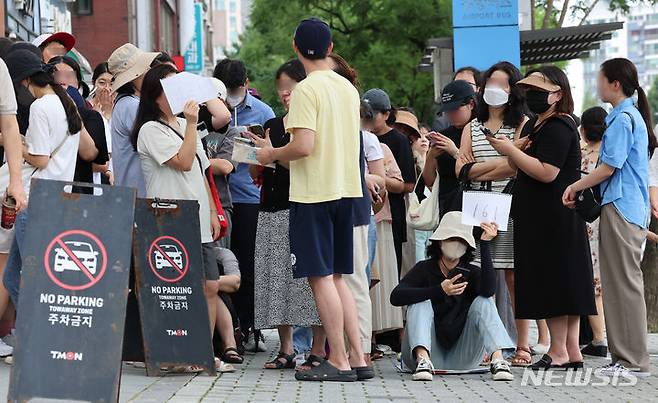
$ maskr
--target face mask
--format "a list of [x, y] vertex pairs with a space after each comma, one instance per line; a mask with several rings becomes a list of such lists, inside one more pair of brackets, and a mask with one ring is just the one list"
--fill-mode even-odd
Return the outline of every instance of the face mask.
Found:
[[441, 249], [442, 253], [447, 259], [451, 260], [455, 260], [459, 259], [464, 256], [467, 250], [467, 245], [460, 241], [442, 241], [441, 245]]
[[526, 102], [528, 107], [532, 112], [536, 114], [540, 114], [545, 112], [552, 106], [548, 102], [548, 98], [550, 93], [543, 91], [534, 90], [530, 90], [526, 92]]
[[234, 108], [240, 104], [244, 100], [245, 96], [244, 92], [243, 94], [237, 95], [228, 95], [226, 99], [227, 103], [233, 108]]
[[493, 107], [501, 106], [507, 103], [509, 99], [509, 94], [503, 89], [498, 87], [490, 86], [486, 86], [485, 89], [483, 98], [486, 104], [490, 106], [495, 106]]

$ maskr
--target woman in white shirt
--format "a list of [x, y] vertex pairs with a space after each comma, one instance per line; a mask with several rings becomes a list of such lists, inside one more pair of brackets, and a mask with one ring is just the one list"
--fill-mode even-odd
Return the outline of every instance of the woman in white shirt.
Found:
[[[25, 161], [34, 167], [32, 178], [66, 181], [73, 180], [80, 139], [82, 123], [75, 104], [60, 85], [56, 84], [51, 74], [47, 73], [47, 68], [36, 55], [26, 52], [23, 69], [31, 73], [20, 81], [36, 99], [30, 107], [29, 126], [26, 133], [23, 154]], [[15, 235], [3, 277], [3, 281], [15, 306], [17, 306], [22, 264], [22, 254], [25, 243], [25, 233], [28, 217], [27, 210], [17, 215], [15, 223]], [[29, 182], [26, 191], [29, 197]]]
[[[204, 173], [210, 165], [197, 132], [197, 125], [199, 106], [195, 101], [187, 101], [183, 112], [186, 119], [177, 118], [172, 112], [162, 87], [160, 80], [176, 74], [178, 70], [167, 64], [162, 64], [154, 67], [145, 75], [141, 90], [140, 103], [131, 140], [140, 158], [146, 186], [146, 197], [151, 198], [194, 200], [200, 204], [199, 214], [200, 230], [203, 249], [203, 256], [205, 276], [205, 291], [208, 307], [211, 333], [215, 326], [217, 301], [219, 288], [219, 273], [214, 242], [220, 236], [220, 226], [216, 208]], [[192, 372], [198, 372], [193, 367]]]

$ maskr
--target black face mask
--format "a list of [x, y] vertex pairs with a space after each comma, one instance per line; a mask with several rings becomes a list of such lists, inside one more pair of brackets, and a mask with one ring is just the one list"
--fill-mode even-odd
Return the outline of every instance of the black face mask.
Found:
[[540, 114], [545, 112], [552, 106], [548, 102], [549, 92], [542, 91], [536, 90], [528, 90], [526, 93], [526, 102], [528, 107], [532, 112], [536, 114]]

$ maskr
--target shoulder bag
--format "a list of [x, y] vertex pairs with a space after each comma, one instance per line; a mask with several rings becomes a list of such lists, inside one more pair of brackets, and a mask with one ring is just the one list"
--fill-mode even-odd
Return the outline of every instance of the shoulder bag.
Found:
[[[439, 184], [440, 178], [437, 172], [430, 196], [419, 202], [417, 194], [413, 191], [409, 193], [409, 207], [407, 210], [407, 222], [409, 226], [418, 230], [429, 231], [433, 231], [439, 226]], [[415, 188], [423, 178], [422, 173], [417, 180]]]
[[[616, 168], [602, 192], [600, 184], [584, 190], [578, 193], [575, 202], [575, 210], [586, 222], [591, 223], [597, 220], [601, 214], [603, 198], [610, 184], [612, 178], [617, 170]], [[627, 114], [631, 120], [632, 130], [634, 132], [634, 121], [633, 116], [629, 113], [625, 111], [621, 112], [622, 113]], [[587, 174], [587, 172], [579, 171], [583, 174]]]

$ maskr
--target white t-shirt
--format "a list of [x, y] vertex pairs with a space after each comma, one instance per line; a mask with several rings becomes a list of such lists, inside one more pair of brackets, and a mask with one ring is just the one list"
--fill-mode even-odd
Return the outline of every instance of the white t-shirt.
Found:
[[364, 152], [367, 162], [381, 160], [385, 157], [379, 140], [376, 135], [368, 131], [362, 130], [362, 134], [364, 147]]
[[50, 160], [45, 168], [36, 171], [33, 177], [37, 178], [64, 181], [73, 181], [80, 138], [79, 133], [69, 135], [67, 117], [63, 106], [58, 96], [54, 94], [48, 94], [34, 101], [30, 108], [29, 125], [25, 139], [29, 154], [37, 156], [51, 156]]
[[[383, 150], [380, 142], [376, 135], [368, 131], [362, 130], [361, 133], [363, 141], [364, 154], [367, 162], [382, 160], [384, 156]], [[366, 163], [365, 169], [365, 173], [368, 174], [369, 172], [368, 166]], [[374, 211], [371, 206], [371, 216], [375, 216]]]
[[649, 186], [652, 187], [658, 187], [658, 151], [656, 151], [653, 155], [649, 162]]
[[[201, 238], [203, 243], [213, 242], [212, 238], [209, 197], [205, 185], [205, 174], [204, 176], [195, 157], [191, 171], [180, 171], [165, 164], [178, 153], [183, 141], [172, 129], [159, 122], [151, 121], [144, 124], [139, 131], [137, 146], [146, 185], [146, 197], [153, 198], [188, 200], [194, 200], [200, 203], [199, 215]], [[210, 165], [199, 137], [197, 135], [197, 154], [205, 171]], [[178, 118], [181, 129], [180, 134], [184, 136], [186, 120]]]

